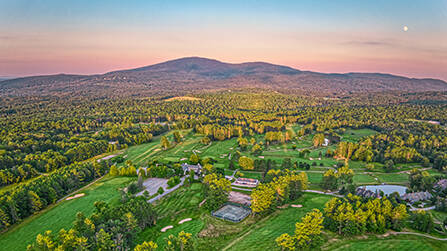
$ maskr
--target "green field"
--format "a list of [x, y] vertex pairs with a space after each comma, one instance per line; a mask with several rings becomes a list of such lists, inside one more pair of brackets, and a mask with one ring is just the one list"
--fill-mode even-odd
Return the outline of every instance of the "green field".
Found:
[[[302, 204], [304, 208], [294, 208], [290, 207], [276, 212], [270, 216], [260, 220], [250, 217], [239, 223], [234, 223], [221, 220], [213, 217], [207, 212], [198, 206], [202, 200], [201, 185], [196, 183], [191, 187], [183, 187], [157, 202], [156, 208], [159, 213], [159, 219], [156, 226], [146, 230], [139, 235], [138, 242], [152, 240], [156, 241], [160, 247], [164, 247], [164, 239], [171, 234], [176, 234], [183, 230], [190, 233], [195, 237], [198, 250], [220, 250], [231, 243], [236, 239], [240, 241], [233, 243], [230, 250], [252, 250], [259, 244], [258, 241], [263, 239], [261, 247], [275, 247], [274, 239], [281, 234], [285, 232], [293, 232], [295, 223], [306, 213], [313, 208], [322, 208], [326, 201], [331, 198], [328, 196], [305, 193], [303, 197], [292, 203]], [[164, 233], [160, 232], [162, 228], [171, 225], [175, 227]], [[192, 218], [192, 221], [180, 225], [178, 222], [185, 218]], [[213, 232], [208, 230], [213, 228]]]
[[405, 173], [383, 173], [379, 174], [375, 174], [379, 179], [381, 183], [395, 184], [399, 184], [408, 183], [408, 177], [409, 175]]
[[[149, 240], [156, 241], [158, 245], [162, 247], [164, 244], [164, 238], [168, 237], [171, 234], [176, 234], [183, 230], [195, 235], [203, 228], [204, 222], [200, 219], [200, 215], [204, 212], [199, 209], [199, 203], [203, 200], [202, 187], [200, 183], [195, 183], [190, 186], [184, 186], [165, 197], [156, 203], [156, 210], [159, 216], [159, 218], [155, 227], [147, 229], [139, 234], [137, 243]], [[161, 229], [172, 224], [174, 228], [169, 230], [164, 233], [159, 232]], [[178, 224], [179, 221], [186, 218], [191, 218], [193, 220], [182, 224]]]
[[[201, 183], [182, 187], [156, 203], [156, 209], [159, 215], [156, 226], [145, 230], [138, 235], [137, 243], [150, 240], [156, 241], [161, 248], [164, 244], [164, 239], [171, 234], [176, 234], [183, 230], [193, 234], [197, 247], [201, 250], [241, 250], [276, 249], [275, 238], [285, 232], [292, 233], [296, 221], [313, 208], [321, 208], [330, 197], [323, 195], [307, 193], [294, 203], [303, 204], [303, 208], [288, 208], [279, 210], [267, 217], [260, 219], [250, 217], [239, 223], [232, 223], [214, 218], [198, 205], [203, 199]], [[0, 246], [6, 250], [21, 250], [34, 240], [36, 235], [46, 230], [58, 231], [62, 228], [70, 228], [78, 210], [89, 216], [93, 211], [93, 203], [98, 200], [119, 202], [118, 188], [123, 187], [136, 178], [118, 177], [106, 177], [82, 191], [86, 196], [56, 204], [38, 214], [27, 219], [0, 236]], [[216, 141], [204, 146], [200, 141], [203, 135], [194, 134], [191, 130], [182, 130], [183, 141], [163, 151], [160, 145], [160, 136], [154, 137], [152, 142], [130, 147], [125, 150], [118, 152], [138, 166], [144, 166], [151, 158], [166, 162], [177, 162], [183, 159], [188, 159], [194, 150], [202, 158], [210, 157], [217, 161], [216, 166], [227, 168], [229, 161], [229, 155], [239, 150], [236, 138], [223, 141]], [[299, 158], [299, 151], [292, 149], [292, 142], [281, 145], [272, 145], [260, 155], [278, 162], [278, 168], [283, 158], [290, 158], [294, 161], [318, 164], [306, 172], [312, 189], [318, 189], [325, 171], [337, 164], [337, 160], [324, 157], [319, 160], [319, 152], [323, 153], [332, 146], [314, 149], [311, 145], [312, 135], [307, 135], [301, 140], [294, 140], [298, 147], [311, 149], [310, 155], [305, 158]], [[325, 249], [336, 250], [369, 250], [371, 245], [388, 250], [406, 250], [410, 247], [415, 247], [419, 250], [439, 250], [439, 242], [431, 241], [421, 237], [405, 236], [395, 236], [378, 240], [374, 239], [350, 240], [343, 239], [324, 246]], [[392, 184], [406, 184], [408, 180], [408, 173], [384, 173], [378, 164], [376, 169], [369, 173], [365, 173], [364, 162], [350, 161], [350, 167], [355, 171], [354, 184], [377, 184], [382, 182]], [[354, 130], [348, 129], [344, 135], [344, 140], [356, 140], [376, 132], [368, 129]], [[246, 178], [262, 179], [262, 172], [240, 170]], [[401, 170], [410, 170], [416, 163], [399, 166]], [[175, 226], [165, 233], [159, 232], [162, 228], [169, 225]], [[182, 224], [177, 223], [186, 217], [193, 220]], [[258, 158], [246, 150], [242, 155]], [[172, 142], [172, 131], [165, 134]], [[234, 170], [225, 170], [225, 175], [231, 175]], [[256, 135], [257, 140], [261, 140], [264, 135]], [[433, 174], [438, 172], [432, 170], [428, 170]], [[436, 219], [443, 217], [435, 214]]]
[[337, 240], [329, 244], [324, 244], [322, 250], [350, 250], [354, 251], [361, 250], [390, 250], [394, 251], [411, 250], [418, 250], [425, 251], [440, 250], [438, 251], [446, 250], [447, 246], [447, 242], [438, 241], [423, 237], [408, 235], [399, 235], [395, 236], [384, 237], [380, 238], [375, 236], [370, 236], [366, 239], [362, 239], [358, 238], [351, 239]]
[[355, 174], [353, 180], [355, 184], [377, 184], [379, 183], [373, 176], [366, 174]]
[[293, 202], [293, 204], [302, 204], [303, 208], [295, 208], [289, 207], [279, 211], [268, 217], [268, 219], [252, 227], [247, 233], [243, 234], [241, 239], [237, 238], [227, 250], [269, 250], [276, 249], [276, 244], [275, 239], [282, 234], [285, 233], [293, 234], [295, 227], [295, 223], [308, 212], [315, 208], [322, 209], [327, 201], [332, 197], [306, 193], [301, 198]]
[[370, 129], [348, 129], [341, 135], [343, 141], [348, 141], [355, 142], [359, 141], [362, 137], [364, 137], [376, 134], [377, 132], [377, 131]]
[[34, 241], [37, 235], [47, 230], [57, 232], [63, 228], [67, 229], [71, 228], [77, 212], [82, 212], [86, 215], [90, 215], [94, 209], [93, 203], [100, 200], [108, 202], [118, 202], [120, 195], [118, 189], [136, 178], [122, 177], [106, 177], [86, 189], [79, 192], [87, 195], [71, 200], [62, 202], [50, 207], [42, 212], [25, 220], [0, 236], [0, 245], [3, 250], [25, 250], [27, 245]]
[[323, 173], [306, 172], [306, 173], [308, 177], [308, 181], [312, 184], [320, 184], [322, 181], [323, 177]]
[[262, 179], [262, 172], [254, 172], [244, 171], [240, 171], [243, 175], [244, 179], [245, 178], [259, 179], [258, 180]]

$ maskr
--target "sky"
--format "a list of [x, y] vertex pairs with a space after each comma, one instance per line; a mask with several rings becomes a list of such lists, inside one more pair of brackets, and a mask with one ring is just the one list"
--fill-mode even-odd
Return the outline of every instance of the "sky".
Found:
[[439, 78], [447, 81], [447, 0], [329, 0], [263, 1], [259, 0], [191, 1], [187, 0], [151, 1], [78, 0], [74, 1], [38, 0], [0, 0], [0, 76], [23, 76], [64, 73], [83, 74], [96, 74], [121, 69], [129, 69], [183, 57], [196, 56], [211, 58], [230, 63], [261, 61], [290, 66], [298, 69], [322, 72], [378, 72], [423, 78]]

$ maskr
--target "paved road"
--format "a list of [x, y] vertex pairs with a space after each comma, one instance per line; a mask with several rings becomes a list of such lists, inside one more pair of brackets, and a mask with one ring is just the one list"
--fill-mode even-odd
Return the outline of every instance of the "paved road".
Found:
[[419, 210], [426, 211], [435, 209], [435, 206], [433, 206], [425, 208], [417, 208], [413, 207], [410, 203], [410, 211], [415, 211]]
[[441, 241], [447, 241], [447, 238], [440, 238], [426, 234], [417, 233], [413, 232], [394, 232], [391, 234], [400, 234], [411, 235], [415, 235], [424, 237], [433, 239]]
[[320, 194], [329, 195], [341, 198], [345, 197], [342, 195], [337, 194], [333, 193], [329, 193], [321, 191], [315, 190], [304, 190], [304, 192], [316, 193]]

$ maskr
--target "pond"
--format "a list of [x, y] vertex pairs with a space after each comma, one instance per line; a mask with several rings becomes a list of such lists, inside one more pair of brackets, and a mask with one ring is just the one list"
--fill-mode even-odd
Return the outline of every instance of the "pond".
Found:
[[407, 187], [403, 186], [395, 185], [366, 185], [368, 186], [363, 186], [368, 190], [374, 192], [383, 191], [385, 195], [388, 195], [394, 192], [396, 192], [401, 196], [405, 194], [406, 192]]

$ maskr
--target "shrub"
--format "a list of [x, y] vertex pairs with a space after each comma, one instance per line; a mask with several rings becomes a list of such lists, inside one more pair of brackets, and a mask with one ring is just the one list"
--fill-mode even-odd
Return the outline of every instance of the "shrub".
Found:
[[131, 194], [135, 194], [136, 193], [140, 190], [137, 183], [135, 182], [133, 182], [129, 184], [127, 188], [127, 192]]
[[175, 177], [171, 177], [168, 181], [167, 183], [170, 188], [175, 186], [176, 185], [180, 183], [180, 178], [177, 176], [173, 176]]
[[434, 226], [433, 219], [431, 215], [431, 214], [425, 212], [425, 211], [420, 210], [411, 214], [410, 220], [412, 228], [413, 228], [420, 231], [428, 233], [432, 231]]

